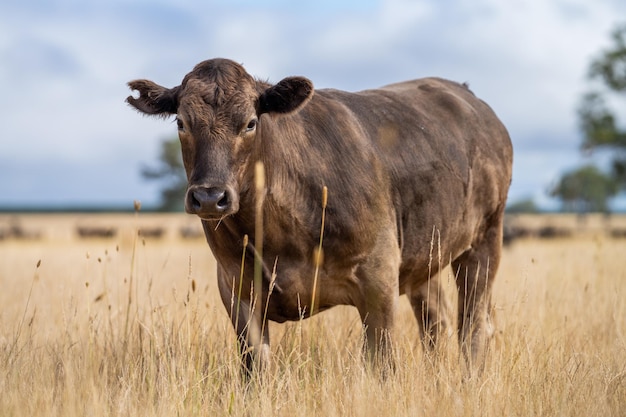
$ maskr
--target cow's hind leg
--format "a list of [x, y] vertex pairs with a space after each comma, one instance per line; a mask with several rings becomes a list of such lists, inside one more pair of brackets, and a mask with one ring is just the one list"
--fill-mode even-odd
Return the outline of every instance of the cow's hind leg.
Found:
[[502, 241], [502, 230], [503, 210], [500, 210], [487, 219], [483, 231], [470, 249], [465, 252], [452, 262], [453, 271], [456, 275], [456, 281], [458, 292], [458, 331], [460, 347], [466, 361], [470, 374], [476, 372], [481, 373], [484, 367], [485, 358], [489, 340], [494, 332], [491, 317], [491, 289], [500, 260]]
[[411, 288], [408, 297], [418, 324], [419, 329], [422, 342], [425, 348], [430, 351], [437, 345], [439, 339], [448, 334], [449, 326], [449, 315], [450, 309], [443, 285], [440, 280], [440, 275], [438, 274], [425, 283]]

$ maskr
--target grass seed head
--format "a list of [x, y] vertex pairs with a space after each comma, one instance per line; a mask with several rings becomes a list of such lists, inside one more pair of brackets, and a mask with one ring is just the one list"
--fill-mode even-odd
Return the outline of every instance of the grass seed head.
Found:
[[323, 264], [324, 260], [324, 252], [323, 248], [319, 247], [315, 247], [313, 251], [313, 262], [314, 266], [319, 267]]

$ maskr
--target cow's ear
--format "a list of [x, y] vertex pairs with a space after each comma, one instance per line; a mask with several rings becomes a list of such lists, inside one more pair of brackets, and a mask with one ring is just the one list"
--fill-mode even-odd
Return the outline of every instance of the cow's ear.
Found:
[[160, 115], [165, 116], [177, 113], [178, 99], [177, 95], [179, 87], [168, 89], [148, 80], [136, 80], [128, 83], [129, 89], [139, 92], [139, 98], [129, 96], [126, 100], [129, 104], [141, 112], [150, 115]]
[[267, 113], [291, 113], [303, 107], [313, 95], [314, 89], [312, 82], [306, 78], [302, 77], [289, 77], [282, 80], [277, 84], [266, 89], [259, 97], [258, 114]]

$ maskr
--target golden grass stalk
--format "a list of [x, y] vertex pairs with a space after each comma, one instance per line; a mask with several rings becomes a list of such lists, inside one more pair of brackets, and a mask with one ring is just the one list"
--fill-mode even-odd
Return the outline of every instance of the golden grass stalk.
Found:
[[134, 214], [135, 224], [133, 236], [132, 251], [130, 266], [128, 295], [124, 328], [124, 347], [123, 352], [127, 351], [129, 335], [130, 313], [133, 297], [134, 279], [136, 264], [136, 255], [137, 241], [139, 234], [138, 218], [141, 207], [141, 203], [136, 199], [134, 202]]
[[319, 272], [320, 267], [323, 260], [323, 249], [322, 247], [323, 243], [325, 220], [325, 215], [327, 204], [327, 197], [328, 191], [325, 185], [322, 190], [322, 213], [320, 229], [320, 236], [318, 245], [313, 254], [315, 267], [312, 292], [310, 313], [311, 317], [315, 312], [315, 302], [317, 295], [317, 284]]
[[[243, 246], [241, 262], [240, 269], [240, 273], [237, 293], [235, 319], [235, 331], [238, 331], [239, 318], [240, 312], [241, 299], [243, 283], [245, 264], [245, 258], [249, 241], [248, 235], [246, 233], [243, 238]], [[231, 300], [231, 318], [233, 313], [233, 300]], [[234, 292], [234, 285], [233, 287], [233, 294]]]
[[259, 161], [255, 164], [255, 223], [255, 238], [254, 245], [256, 252], [254, 267], [254, 296], [252, 304], [252, 308], [260, 305], [260, 298], [262, 294], [263, 254], [263, 209], [264, 197], [265, 177], [264, 166], [263, 162]]
[[268, 294], [266, 300], [261, 329], [261, 335], [265, 334], [265, 330], [267, 323], [267, 312], [269, 305], [269, 301], [275, 285], [277, 275], [276, 272], [278, 258], [276, 258], [274, 264], [272, 271], [271, 277], [268, 290]]

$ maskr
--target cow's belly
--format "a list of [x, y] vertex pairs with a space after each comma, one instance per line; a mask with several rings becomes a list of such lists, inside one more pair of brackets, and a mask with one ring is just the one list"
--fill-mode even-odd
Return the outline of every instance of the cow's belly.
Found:
[[473, 229], [468, 224], [466, 228], [457, 228], [456, 232], [447, 237], [437, 231], [433, 234], [432, 230], [428, 233], [424, 232], [424, 236], [428, 235], [431, 237], [419, 239], [414, 236], [405, 243], [399, 274], [399, 284], [400, 294], [406, 293], [408, 288], [414, 287], [425, 283], [471, 247]]
[[[299, 268], [295, 267], [291, 268], [287, 267], [277, 273], [277, 282], [282, 291], [278, 293], [271, 293], [266, 316], [271, 320], [277, 322], [294, 321], [310, 317], [315, 271], [314, 267]], [[316, 288], [317, 297], [314, 304], [315, 314], [337, 305], [357, 305], [361, 296], [360, 288], [354, 272], [354, 268], [335, 270], [319, 270]]]

